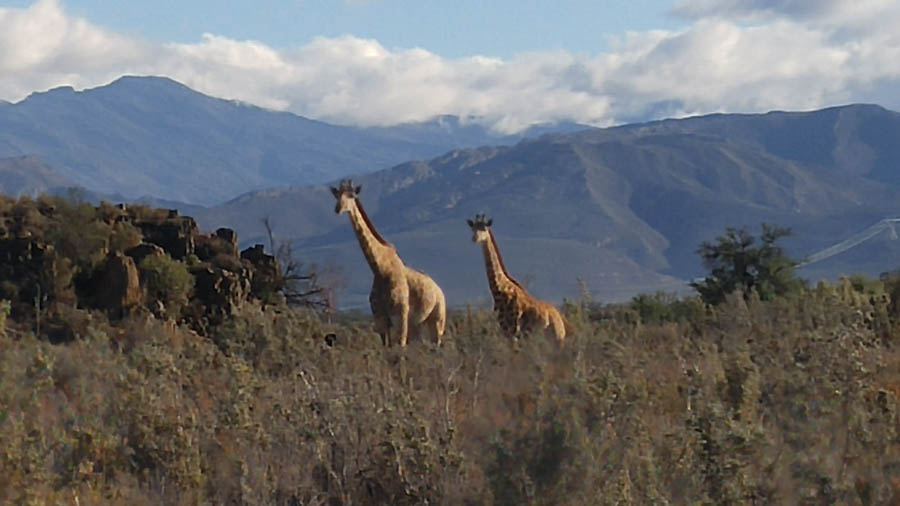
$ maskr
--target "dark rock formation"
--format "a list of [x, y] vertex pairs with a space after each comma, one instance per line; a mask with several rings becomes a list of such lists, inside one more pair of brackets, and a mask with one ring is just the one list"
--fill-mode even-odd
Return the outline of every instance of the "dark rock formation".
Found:
[[215, 233], [217, 237], [221, 240], [225, 242], [230, 245], [229, 253], [234, 256], [238, 256], [238, 242], [237, 235], [235, 231], [229, 228], [222, 227], [217, 229]]
[[268, 302], [271, 295], [280, 292], [284, 287], [284, 280], [282, 276], [281, 266], [277, 259], [271, 255], [265, 254], [263, 246], [260, 243], [248, 248], [241, 252], [240, 257], [245, 263], [249, 263], [253, 274], [251, 281], [251, 294], [255, 297]]
[[200, 233], [194, 218], [177, 216], [177, 212], [173, 214], [170, 209], [168, 217], [161, 222], [147, 221], [135, 221], [135, 225], [140, 228], [144, 236], [144, 241], [158, 245], [175, 259], [182, 260], [195, 252], [195, 237]]
[[59, 275], [59, 260], [52, 245], [42, 243], [28, 234], [21, 234], [25, 237], [11, 237], [0, 239], [0, 299], [11, 300], [14, 313], [30, 313], [28, 306], [35, 304], [36, 299], [43, 306], [52, 301], [53, 297], [62, 294], [66, 286], [58, 286], [63, 281]]
[[[140, 309], [161, 317], [183, 321], [201, 332], [222, 321], [251, 300], [256, 299], [268, 304], [278, 304], [284, 283], [279, 262], [258, 245], [238, 253], [238, 236], [232, 229], [220, 228], [213, 233], [200, 233], [195, 221], [172, 210], [101, 203], [83, 224], [94, 242], [79, 242], [78, 258], [69, 258], [64, 253], [74, 251], [69, 242], [79, 239], [80, 230], [64, 236], [58, 250], [54, 248], [61, 229], [72, 226], [73, 206], [48, 199], [39, 201], [21, 201], [0, 211], [0, 300], [11, 300], [16, 319], [36, 315], [35, 304], [52, 312], [61, 307], [91, 307], [105, 311], [112, 318], [120, 318]], [[161, 299], [159, 295], [147, 293], [150, 282], [140, 268], [149, 256], [161, 259], [151, 270], [160, 273], [163, 285], [171, 284], [178, 294], [175, 299]], [[98, 266], [92, 259], [103, 258]]]
[[155, 244], [141, 243], [139, 245], [129, 249], [124, 253], [134, 259], [135, 265], [140, 265], [141, 261], [148, 256], [163, 256], [167, 253], [162, 248]]
[[250, 283], [249, 276], [243, 275], [219, 268], [205, 266], [193, 269], [192, 273], [195, 277], [195, 289], [194, 294], [195, 300], [203, 305], [207, 316], [212, 318], [228, 316], [232, 314], [248, 300], [250, 293]]
[[214, 261], [217, 257], [226, 256], [238, 260], [238, 242], [236, 233], [232, 229], [224, 228], [219, 228], [214, 234], [198, 234], [195, 239], [195, 253], [200, 261]]
[[97, 306], [106, 310], [111, 315], [119, 317], [126, 315], [142, 302], [142, 290], [138, 271], [135, 261], [131, 256], [127, 256], [121, 252], [114, 252], [109, 254], [105, 262], [97, 270], [94, 275], [94, 301]]

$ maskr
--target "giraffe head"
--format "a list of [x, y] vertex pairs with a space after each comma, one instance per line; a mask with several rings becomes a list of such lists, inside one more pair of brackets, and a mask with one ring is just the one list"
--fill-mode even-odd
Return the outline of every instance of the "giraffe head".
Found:
[[337, 200], [335, 208], [335, 213], [340, 214], [349, 211], [351, 202], [355, 200], [357, 196], [361, 191], [361, 185], [354, 187], [350, 179], [342, 180], [337, 188], [333, 187], [330, 188], [331, 192]]
[[492, 219], [487, 219], [484, 214], [476, 215], [475, 220], [466, 220], [473, 232], [472, 241], [478, 243], [483, 243], [490, 240], [490, 235], [489, 228], [492, 223]]

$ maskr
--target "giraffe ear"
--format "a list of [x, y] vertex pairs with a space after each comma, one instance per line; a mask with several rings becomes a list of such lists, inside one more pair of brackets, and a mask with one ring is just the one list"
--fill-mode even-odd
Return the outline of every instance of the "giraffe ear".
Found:
[[492, 225], [492, 219], [490, 219], [486, 222], [486, 226], [489, 227]]
[[474, 222], [470, 219], [466, 219], [467, 223], [470, 228], [474, 228]]
[[361, 192], [362, 185], [358, 185], [357, 187], [356, 185], [355, 192], [356, 194], [360, 194]]
[[340, 194], [341, 193], [339, 189], [334, 187], [330, 187], [331, 193], [336, 197], [338, 197]]

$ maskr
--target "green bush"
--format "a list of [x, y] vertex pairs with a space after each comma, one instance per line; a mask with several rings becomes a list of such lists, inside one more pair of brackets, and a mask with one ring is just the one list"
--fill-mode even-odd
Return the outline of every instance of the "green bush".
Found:
[[56, 226], [48, 228], [47, 239], [54, 247], [59, 256], [70, 259], [74, 266], [87, 276], [106, 255], [111, 232], [110, 227], [98, 219], [97, 210], [90, 203], [78, 203], [59, 198], [54, 201], [55, 208], [52, 214]]
[[110, 251], [125, 251], [138, 245], [142, 242], [143, 236], [140, 229], [129, 223], [123, 222], [118, 222], [113, 225], [109, 241], [109, 247]]
[[771, 300], [778, 296], [797, 292], [805, 286], [805, 282], [796, 277], [794, 270], [798, 262], [790, 258], [777, 243], [780, 239], [791, 235], [791, 230], [763, 223], [759, 238], [754, 237], [745, 229], [727, 228], [724, 234], [716, 238], [715, 242], [703, 241], [697, 251], [709, 273], [704, 279], [690, 283], [707, 304], [721, 304], [728, 295], [736, 291], [742, 292], [746, 298], [753, 292], [764, 300]]
[[680, 297], [675, 294], [659, 291], [652, 295], [640, 294], [634, 297], [630, 304], [631, 309], [636, 310], [642, 323], [676, 322], [685, 321], [699, 321], [704, 313], [704, 304], [698, 297]]
[[142, 285], [149, 300], [161, 302], [165, 308], [166, 314], [178, 319], [182, 309], [188, 302], [194, 286], [194, 279], [185, 264], [174, 259], [167, 255], [149, 255], [140, 262], [139, 269]]

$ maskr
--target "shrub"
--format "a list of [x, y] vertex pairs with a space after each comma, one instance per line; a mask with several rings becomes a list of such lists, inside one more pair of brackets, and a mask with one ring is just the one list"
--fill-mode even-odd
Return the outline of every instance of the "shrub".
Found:
[[58, 255], [70, 259], [75, 267], [87, 275], [105, 256], [109, 241], [111, 230], [107, 225], [98, 219], [97, 210], [89, 203], [77, 203], [60, 198], [56, 200], [53, 215], [56, 225], [48, 230], [47, 239], [54, 247]]
[[705, 302], [712, 304], [721, 304], [727, 295], [740, 290], [746, 296], [755, 291], [763, 300], [771, 300], [777, 296], [797, 291], [805, 286], [804, 282], [795, 276], [794, 272], [797, 262], [789, 257], [777, 243], [779, 239], [791, 235], [791, 230], [763, 223], [759, 242], [745, 229], [727, 228], [725, 234], [717, 237], [714, 243], [703, 241], [697, 251], [710, 273], [705, 279], [691, 283]]
[[648, 323], [691, 321], [699, 321], [704, 313], [704, 303], [696, 297], [679, 297], [675, 294], [658, 291], [653, 295], [641, 294], [634, 297], [629, 306], [638, 313], [642, 322]]
[[109, 238], [109, 249], [112, 251], [125, 251], [142, 243], [143, 236], [140, 229], [129, 223], [125, 222], [118, 222], [113, 225], [111, 234]]
[[183, 307], [187, 304], [194, 285], [194, 278], [184, 263], [176, 261], [167, 255], [149, 255], [140, 262], [139, 268], [141, 280], [149, 300], [160, 301], [164, 306], [167, 314], [177, 319]]

